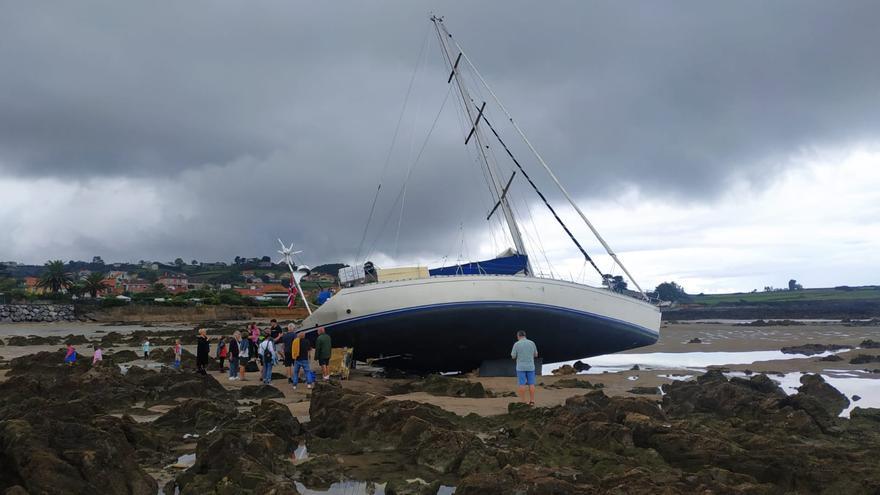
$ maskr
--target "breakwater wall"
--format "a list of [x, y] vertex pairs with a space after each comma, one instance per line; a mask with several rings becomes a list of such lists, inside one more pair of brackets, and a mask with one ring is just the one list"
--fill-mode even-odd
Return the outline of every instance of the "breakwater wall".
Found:
[[178, 307], [133, 305], [80, 311], [84, 319], [100, 322], [110, 323], [117, 322], [133, 323], [150, 322], [197, 322], [231, 320], [265, 319], [272, 318], [283, 320], [304, 319], [307, 315], [305, 308], [267, 307], [233, 306], [196, 306]]
[[5, 304], [0, 306], [0, 323], [27, 322], [42, 322], [65, 321], [72, 321], [76, 319], [74, 307], [72, 304]]

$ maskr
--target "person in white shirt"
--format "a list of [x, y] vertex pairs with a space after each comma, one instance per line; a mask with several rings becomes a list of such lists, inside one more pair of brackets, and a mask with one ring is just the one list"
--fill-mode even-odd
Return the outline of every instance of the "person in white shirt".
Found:
[[272, 367], [277, 360], [277, 356], [274, 341], [270, 338], [266, 337], [260, 344], [258, 348], [258, 356], [263, 362], [262, 380], [264, 384], [269, 385], [271, 384]]

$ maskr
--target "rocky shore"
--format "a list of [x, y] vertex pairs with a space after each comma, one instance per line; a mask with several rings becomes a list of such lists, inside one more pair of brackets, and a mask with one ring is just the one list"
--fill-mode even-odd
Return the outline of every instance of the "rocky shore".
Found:
[[[435, 494], [441, 485], [456, 487], [456, 494], [549, 493], [710, 493], [765, 494], [785, 492], [866, 494], [880, 491], [880, 410], [855, 408], [848, 419], [837, 416], [850, 401], [817, 375], [805, 375], [797, 394], [787, 395], [765, 375], [729, 379], [713, 370], [692, 381], [678, 381], [664, 386], [662, 401], [644, 397], [612, 397], [584, 380], [576, 380], [585, 393], [571, 397], [560, 406], [532, 408], [512, 402], [507, 414], [492, 416], [459, 416], [434, 405], [351, 389], [337, 383], [319, 384], [311, 394], [308, 422], [302, 423], [276, 398], [281, 395], [274, 387], [248, 386], [229, 390], [212, 377], [163, 369], [156, 371], [132, 367], [123, 373], [117, 363], [131, 358], [124, 352], [110, 355], [96, 368], [82, 360], [71, 369], [61, 364], [61, 352], [44, 352], [11, 360], [0, 391], [0, 493], [106, 493], [155, 494], [161, 487], [165, 493], [298, 493], [297, 486], [321, 489], [346, 478], [385, 484], [385, 494]], [[401, 386], [456, 396], [485, 395], [452, 379], [434, 377], [397, 383]], [[195, 462], [185, 470], [172, 467], [183, 454], [195, 454]], [[304, 444], [310, 455], [305, 459], [295, 459], [294, 452]]]

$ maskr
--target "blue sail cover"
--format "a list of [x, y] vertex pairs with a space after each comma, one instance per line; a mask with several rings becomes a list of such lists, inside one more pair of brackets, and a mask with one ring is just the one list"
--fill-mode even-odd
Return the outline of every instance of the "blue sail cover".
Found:
[[527, 255], [514, 254], [514, 255], [487, 260], [458, 265], [447, 266], [428, 270], [431, 276], [442, 275], [472, 275], [487, 274], [510, 275], [522, 272], [526, 269], [528, 257]]

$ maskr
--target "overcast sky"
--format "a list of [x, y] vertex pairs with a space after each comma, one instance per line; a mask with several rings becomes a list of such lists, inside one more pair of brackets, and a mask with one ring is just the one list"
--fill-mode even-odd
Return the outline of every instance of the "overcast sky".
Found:
[[[230, 260], [235, 256], [275, 255], [279, 235], [303, 249], [308, 264], [355, 260], [378, 183], [384, 184], [361, 253], [380, 264], [453, 262], [494, 255], [509, 245], [497, 223], [484, 220], [492, 201], [461, 124], [428, 12], [445, 15], [446, 24], [566, 186], [644, 287], [676, 279], [690, 292], [713, 292], [783, 286], [793, 277], [808, 287], [880, 283], [880, 35], [878, 2], [556, 2], [290, 2], [0, 2], [0, 259], [42, 264], [46, 259], [165, 260]], [[511, 194], [534, 262], [544, 274], [596, 283], [577, 252], [523, 180], [516, 179]], [[490, 106], [490, 115], [528, 171], [606, 271], [612, 265], [499, 113]], [[494, 140], [491, 148], [505, 174], [513, 169]]]

